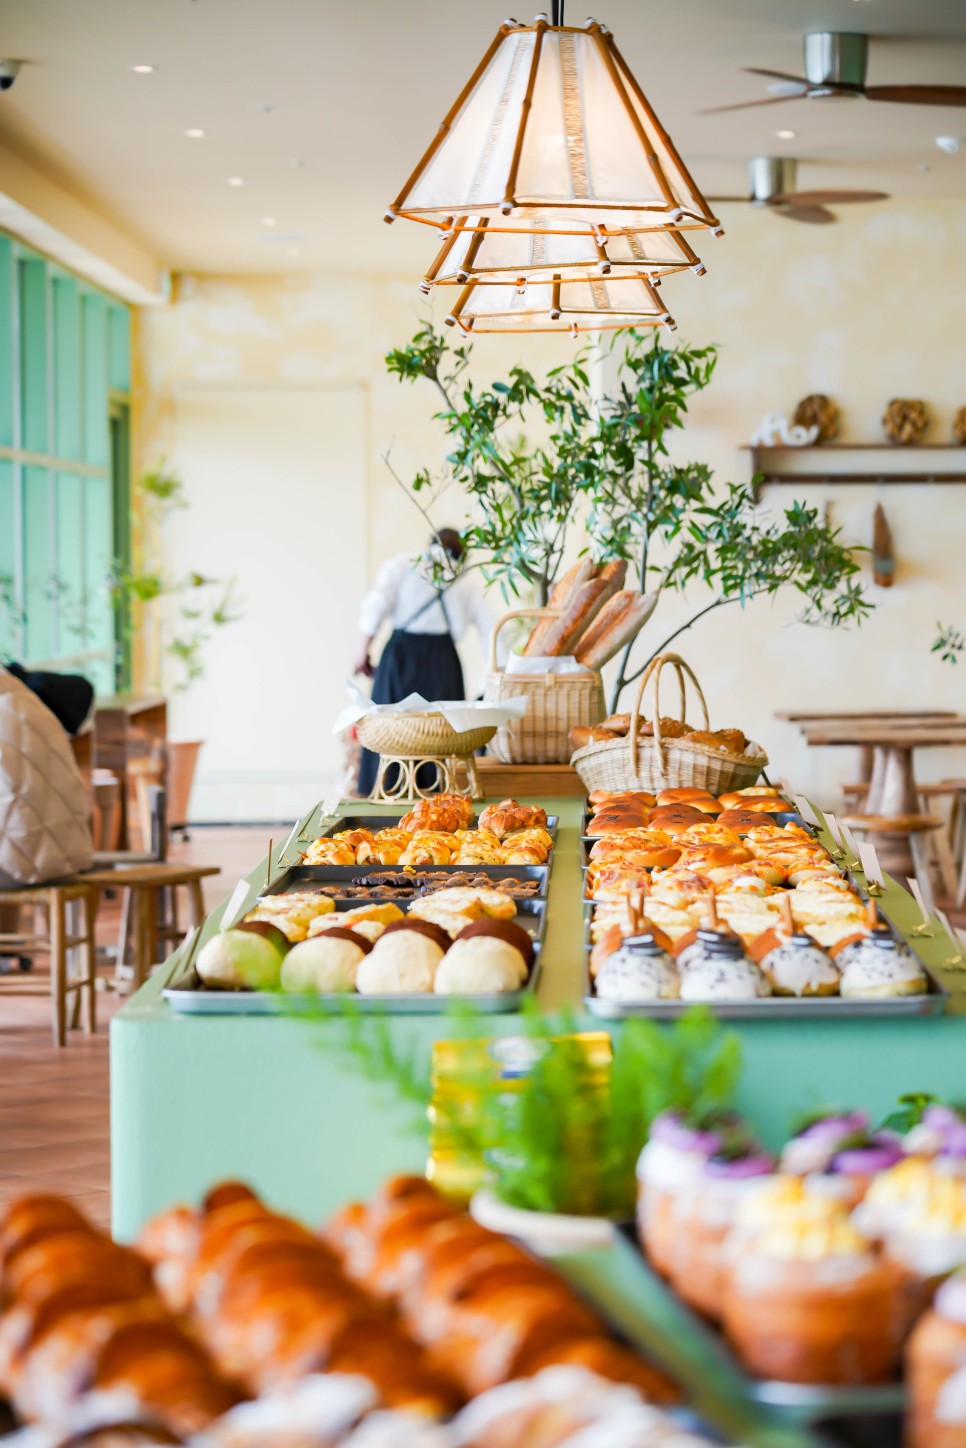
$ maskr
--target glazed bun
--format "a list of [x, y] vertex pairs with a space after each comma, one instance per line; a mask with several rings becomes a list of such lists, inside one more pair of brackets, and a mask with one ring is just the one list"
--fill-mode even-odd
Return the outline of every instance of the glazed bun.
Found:
[[[660, 729], [662, 739], [681, 738], [691, 730], [689, 724], [669, 716], [660, 716]], [[655, 732], [653, 721], [640, 720], [639, 733], [642, 737], [653, 737]]]
[[395, 921], [386, 926], [383, 935], [387, 936], [395, 932], [407, 930], [416, 932], [423, 935], [434, 942], [445, 952], [451, 944], [451, 936], [439, 925], [430, 921], [408, 916], [401, 920]]
[[707, 815], [696, 809], [685, 806], [667, 806], [653, 811], [649, 824], [675, 839], [679, 839], [689, 829], [695, 825], [705, 823]]
[[743, 837], [760, 825], [761, 817], [761, 812], [739, 807], [723, 809], [717, 820], [718, 825], [726, 827]]
[[769, 785], [755, 785], [739, 790], [727, 792], [719, 796], [719, 803], [723, 809], [742, 809], [748, 799], [767, 797], [780, 797], [780, 790], [776, 787]]
[[685, 850], [679, 862], [683, 868], [701, 873], [707, 873], [719, 867], [741, 864], [753, 858], [752, 852], [743, 845], [713, 845], [704, 847], [695, 847]]
[[795, 813], [795, 808], [790, 802], [779, 796], [758, 796], [744, 800], [741, 807], [744, 811], [761, 814], [780, 813]]
[[594, 791], [588, 796], [588, 804], [595, 810], [602, 806], [610, 804], [633, 803], [642, 805], [646, 807], [653, 807], [657, 801], [654, 794], [648, 791], [612, 791], [603, 789]]
[[677, 840], [685, 848], [708, 845], [738, 845], [740, 842], [738, 834], [723, 824], [719, 818], [716, 823], [706, 822], [692, 824]]
[[495, 937], [512, 946], [523, 956], [528, 971], [532, 966], [534, 958], [534, 946], [532, 937], [523, 927], [512, 921], [490, 918], [486, 918], [473, 922], [462, 929], [456, 940], [464, 940], [482, 936]]
[[717, 801], [707, 790], [696, 787], [681, 787], [662, 790], [657, 797], [657, 803], [658, 807], [686, 805], [698, 809], [701, 813], [717, 812], [719, 807]]
[[645, 806], [634, 807], [628, 806], [615, 807], [598, 810], [588, 823], [587, 832], [590, 837], [597, 837], [633, 828], [645, 827], [649, 821], [649, 812]]

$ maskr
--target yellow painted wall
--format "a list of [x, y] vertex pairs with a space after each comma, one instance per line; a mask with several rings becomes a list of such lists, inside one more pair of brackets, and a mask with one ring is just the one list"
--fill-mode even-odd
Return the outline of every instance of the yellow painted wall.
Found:
[[[677, 454], [709, 462], [722, 480], [747, 476], [747, 459], [739, 450], [767, 410], [790, 410], [809, 391], [828, 391], [842, 407], [846, 439], [877, 442], [884, 405], [893, 395], [924, 397], [935, 414], [931, 440], [949, 441], [952, 414], [966, 402], [966, 291], [961, 270], [966, 244], [966, 203], [950, 201], [852, 208], [840, 224], [823, 228], [796, 225], [749, 207], [728, 209], [726, 238], [703, 245], [708, 276], [673, 278], [664, 285], [683, 338], [722, 345], [717, 379], [695, 408]], [[411, 503], [396, 488], [380, 459], [387, 446], [403, 474], [443, 456], [431, 391], [401, 386], [382, 370], [381, 356], [415, 330], [423, 304], [410, 278], [330, 274], [281, 278], [180, 278], [172, 306], [142, 314], [139, 330], [138, 453], [144, 463], [176, 448], [177, 391], [186, 387], [306, 387], [360, 385], [366, 390], [367, 557], [359, 559], [359, 593], [383, 556], [419, 543], [426, 529]], [[893, 590], [871, 589], [879, 608], [871, 622], [854, 634], [797, 627], [795, 597], [720, 611], [679, 642], [703, 679], [716, 723], [739, 724], [767, 745], [778, 768], [820, 797], [834, 800], [837, 781], [853, 772], [847, 751], [808, 753], [793, 727], [776, 722], [774, 712], [792, 708], [963, 708], [966, 665], [944, 666], [929, 651], [937, 619], [966, 623], [963, 565], [966, 486], [852, 487], [813, 490], [848, 536], [868, 544], [874, 503], [883, 500], [895, 538], [899, 569]], [[498, 376], [517, 358], [538, 369], [572, 354], [569, 338], [480, 338], [476, 354], [481, 375]], [[326, 666], [344, 672], [352, 656], [354, 599], [326, 600], [324, 556], [320, 551], [318, 606], [341, 620], [325, 641]], [[659, 641], [686, 616], [678, 600], [664, 602], [648, 627], [648, 640]], [[921, 758], [923, 778], [954, 770], [958, 761], [939, 753]], [[775, 489], [765, 495], [769, 508], [790, 502], [795, 490]], [[298, 524], [266, 511], [265, 527], [282, 529]], [[238, 560], [242, 586], [246, 568], [259, 566], [255, 557]], [[437, 522], [459, 521], [455, 502]], [[692, 610], [704, 600], [698, 590], [686, 603]], [[338, 488], [333, 480], [333, 518], [337, 516]]]

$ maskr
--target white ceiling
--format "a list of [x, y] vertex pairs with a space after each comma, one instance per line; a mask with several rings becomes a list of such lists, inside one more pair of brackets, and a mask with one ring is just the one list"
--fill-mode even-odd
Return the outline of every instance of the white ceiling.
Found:
[[[344, 267], [400, 272], [426, 261], [427, 239], [421, 227], [382, 224], [382, 214], [505, 15], [501, 5], [455, 0], [309, 0], [0, 0], [0, 55], [26, 62], [14, 89], [0, 96], [0, 143], [10, 142], [54, 176], [90, 197], [174, 268], [223, 273]], [[966, 135], [966, 109], [804, 100], [724, 116], [699, 116], [701, 107], [764, 96], [766, 81], [740, 72], [743, 64], [801, 73], [801, 34], [808, 29], [858, 29], [873, 35], [869, 83], [966, 81], [966, 0], [605, 0], [600, 12], [703, 188], [710, 194], [745, 191], [745, 157], [758, 152], [802, 157], [798, 184], [873, 187], [900, 196], [966, 196], [966, 150], [947, 158], [933, 144], [937, 134]], [[129, 67], [142, 61], [158, 66], [155, 74], [139, 77]], [[582, 23], [586, 13], [570, 0], [567, 22]], [[795, 129], [793, 141], [776, 140], [778, 127]], [[206, 130], [202, 141], [185, 138], [188, 126]], [[228, 187], [231, 175], [243, 176], [244, 187]]]

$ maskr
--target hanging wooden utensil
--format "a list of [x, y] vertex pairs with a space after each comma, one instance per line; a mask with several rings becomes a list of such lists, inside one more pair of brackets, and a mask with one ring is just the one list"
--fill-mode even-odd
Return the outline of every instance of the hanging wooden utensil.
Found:
[[883, 507], [881, 503], [876, 505], [873, 521], [873, 575], [875, 583], [884, 588], [890, 587], [894, 584], [895, 559], [892, 535]]

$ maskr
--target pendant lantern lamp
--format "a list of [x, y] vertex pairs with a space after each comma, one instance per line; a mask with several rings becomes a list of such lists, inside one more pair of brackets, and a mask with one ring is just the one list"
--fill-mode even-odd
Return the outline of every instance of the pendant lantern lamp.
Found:
[[514, 284], [471, 280], [461, 289], [444, 321], [471, 334], [499, 332], [569, 332], [574, 335], [587, 331], [603, 331], [617, 328], [661, 326], [674, 331], [676, 324], [647, 277], [568, 279], [559, 273], [546, 281]]
[[721, 231], [721, 227], [605, 27], [592, 19], [580, 28], [562, 24], [562, 5], [555, 0], [553, 23], [540, 14], [532, 25], [506, 21], [445, 117], [436, 136], [386, 214], [387, 222], [402, 216], [450, 232], [460, 219], [472, 218], [472, 227], [554, 235], [579, 235], [599, 229], [625, 234], [660, 229]]
[[457, 219], [420, 285], [426, 294], [436, 286], [465, 285], [469, 282], [518, 285], [552, 281], [555, 275], [569, 281], [644, 277], [656, 283], [661, 277], [688, 270], [702, 276], [706, 268], [682, 235], [665, 229], [639, 234], [618, 232], [612, 235], [585, 228], [581, 233], [513, 232], [489, 228], [489, 218], [476, 216]]

